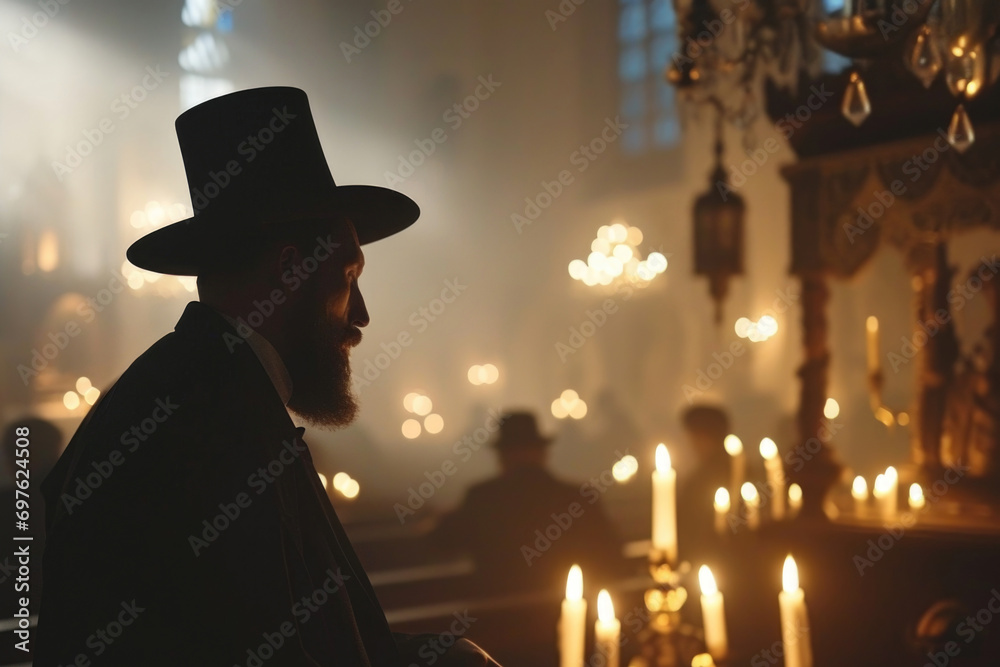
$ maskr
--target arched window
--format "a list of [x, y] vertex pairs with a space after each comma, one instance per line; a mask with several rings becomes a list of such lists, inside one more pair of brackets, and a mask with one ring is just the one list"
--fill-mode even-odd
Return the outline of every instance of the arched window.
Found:
[[639, 155], [657, 150], [676, 147], [680, 138], [680, 125], [676, 105], [676, 90], [665, 80], [664, 73], [672, 55], [678, 48], [676, 16], [670, 0], [619, 0], [619, 17], [617, 38], [619, 47], [617, 75], [619, 80], [621, 117], [629, 126], [623, 134], [623, 152], [628, 155]]

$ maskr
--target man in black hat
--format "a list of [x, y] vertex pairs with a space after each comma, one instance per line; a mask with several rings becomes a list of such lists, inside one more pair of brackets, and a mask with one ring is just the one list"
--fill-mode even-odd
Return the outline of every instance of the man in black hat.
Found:
[[[45, 581], [34, 665], [242, 665], [333, 665], [402, 667], [412, 663], [423, 646], [421, 637], [393, 637], [371, 586], [318, 479], [308, 449], [287, 410], [316, 426], [348, 425], [358, 409], [350, 391], [349, 353], [370, 320], [357, 283], [365, 264], [361, 246], [403, 230], [416, 220], [420, 210], [407, 196], [378, 186], [336, 186], [326, 164], [304, 92], [293, 88], [262, 88], [230, 94], [194, 107], [180, 116], [176, 124], [195, 216], [144, 236], [127, 250], [131, 263], [154, 272], [197, 276], [201, 301], [189, 303], [176, 327], [138, 358], [90, 411], [45, 484], [48, 542], [44, 559]], [[439, 663], [447, 666], [496, 665], [481, 649], [463, 639]]]
[[604, 512], [600, 500], [603, 489], [589, 483], [573, 484], [558, 480], [546, 468], [549, 446], [554, 439], [539, 432], [534, 413], [526, 411], [512, 411], [502, 417], [499, 434], [493, 444], [501, 469], [500, 475], [470, 488], [458, 509], [442, 518], [433, 531], [431, 542], [442, 548], [470, 553], [475, 563], [477, 576], [484, 588], [563, 591], [570, 565], [580, 564], [591, 582], [607, 584], [630, 572], [623, 557], [621, 537]]

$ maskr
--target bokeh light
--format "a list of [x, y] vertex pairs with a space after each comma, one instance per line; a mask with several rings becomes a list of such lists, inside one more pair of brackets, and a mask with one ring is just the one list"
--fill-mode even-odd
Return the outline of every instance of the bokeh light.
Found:
[[610, 225], [602, 225], [590, 245], [590, 251], [586, 259], [574, 259], [567, 265], [570, 277], [581, 282], [588, 286], [608, 286], [618, 281], [626, 282], [643, 288], [659, 274], [664, 272], [668, 265], [666, 256], [659, 252], [651, 252], [646, 259], [642, 259], [639, 247], [643, 239], [643, 234], [639, 228], [628, 225], [622, 221], [616, 221]]
[[63, 401], [64, 406], [69, 410], [74, 410], [79, 407], [81, 403], [79, 394], [73, 391], [69, 391], [64, 394]]
[[415, 439], [421, 434], [421, 426], [420, 422], [414, 419], [408, 419], [403, 422], [401, 429], [403, 435], [408, 439]]
[[431, 434], [437, 434], [444, 428], [444, 422], [442, 417], [436, 413], [432, 413], [425, 418], [423, 426], [426, 431]]

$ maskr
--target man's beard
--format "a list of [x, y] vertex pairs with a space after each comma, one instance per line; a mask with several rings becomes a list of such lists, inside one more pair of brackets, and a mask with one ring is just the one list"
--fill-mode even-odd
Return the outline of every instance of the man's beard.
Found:
[[292, 394], [287, 407], [311, 425], [318, 427], [344, 427], [354, 421], [358, 412], [358, 402], [352, 391], [349, 358], [349, 347], [356, 345], [362, 340], [360, 330], [352, 326], [342, 329], [330, 324], [325, 317], [321, 316], [305, 323], [297, 344], [291, 349], [287, 366], [292, 380]]

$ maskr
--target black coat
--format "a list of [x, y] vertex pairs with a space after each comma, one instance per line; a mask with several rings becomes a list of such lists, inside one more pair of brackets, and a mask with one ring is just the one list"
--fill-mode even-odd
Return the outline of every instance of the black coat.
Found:
[[70, 665], [81, 655], [99, 665], [157, 666], [365, 665], [394, 667], [402, 662], [375, 594], [318, 479], [305, 444], [255, 354], [220, 315], [204, 304], [191, 302], [175, 328], [139, 357], [91, 410], [43, 487], [47, 499], [45, 581], [37, 634], [35, 666]]

